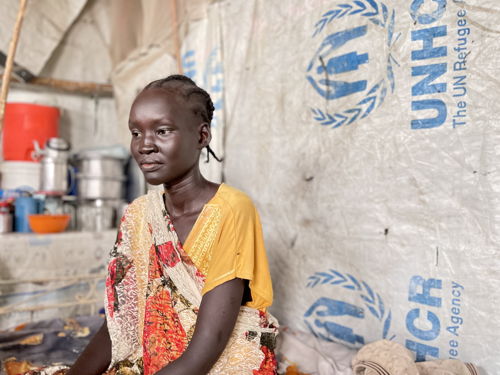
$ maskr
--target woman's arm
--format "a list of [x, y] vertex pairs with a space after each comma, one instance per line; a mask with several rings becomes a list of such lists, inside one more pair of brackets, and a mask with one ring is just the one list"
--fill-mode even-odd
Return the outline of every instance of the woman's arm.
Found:
[[226, 282], [216, 287], [204, 295], [201, 302], [194, 333], [192, 339], [185, 352], [177, 359], [158, 372], [157, 375], [203, 375], [207, 374], [224, 350], [235, 325], [242, 301], [244, 286], [244, 280], [237, 278]]
[[100, 375], [106, 371], [111, 361], [111, 342], [107, 326], [106, 319], [103, 324], [74, 364], [66, 375]]

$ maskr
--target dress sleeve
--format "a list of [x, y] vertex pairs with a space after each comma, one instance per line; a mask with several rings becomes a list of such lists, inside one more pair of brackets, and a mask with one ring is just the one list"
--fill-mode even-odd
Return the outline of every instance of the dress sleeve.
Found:
[[234, 278], [248, 279], [252, 300], [246, 303], [247, 306], [262, 310], [271, 305], [273, 296], [271, 278], [263, 238], [260, 218], [251, 200], [247, 198], [232, 202], [225, 207], [219, 234], [212, 248], [207, 277], [202, 293], [202, 295], [219, 285]]

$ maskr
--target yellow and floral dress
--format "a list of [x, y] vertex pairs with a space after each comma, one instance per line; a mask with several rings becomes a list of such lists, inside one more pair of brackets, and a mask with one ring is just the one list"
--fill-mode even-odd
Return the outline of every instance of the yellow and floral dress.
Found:
[[272, 287], [259, 217], [251, 200], [243, 193], [223, 183], [213, 198], [205, 205], [184, 245], [180, 243], [171, 220], [165, 209], [162, 191], [151, 191], [146, 195], [135, 200], [127, 209], [122, 219], [115, 246], [111, 252], [106, 283], [105, 305], [108, 328], [112, 342], [112, 362], [106, 374], [153, 374], [180, 356], [187, 347], [192, 337], [200, 304], [203, 294], [231, 279], [238, 278], [249, 280], [251, 301], [242, 306], [234, 329], [225, 350], [211, 370], [209, 374], [242, 375], [267, 375], [276, 374], [277, 367], [274, 352], [278, 323], [265, 309], [272, 304]]

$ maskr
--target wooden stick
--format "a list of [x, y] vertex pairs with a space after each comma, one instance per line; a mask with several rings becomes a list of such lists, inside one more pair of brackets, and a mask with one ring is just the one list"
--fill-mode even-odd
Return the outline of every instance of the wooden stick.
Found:
[[70, 93], [90, 95], [105, 96], [113, 96], [113, 88], [111, 84], [102, 84], [90, 82], [81, 82], [65, 80], [56, 79], [44, 77], [37, 77], [30, 81], [29, 80], [29, 84], [38, 85], [47, 87], [66, 92]]
[[171, 0], [170, 2], [171, 4], [172, 22], [175, 51], [176, 54], [177, 68], [179, 74], [182, 74], [181, 51], [179, 33], [179, 27], [177, 15], [177, 4], [176, 0]]
[[5, 66], [4, 75], [5, 79], [2, 80], [2, 84], [0, 94], [0, 134], [3, 129], [3, 125], [5, 109], [5, 104], [8, 92], [9, 84], [15, 56], [17, 46], [22, 23], [26, 10], [27, 0], [19, 0], [19, 8], [10, 43], [6, 62]]
[[[17, 87], [21, 88], [24, 86], [42, 86], [57, 91], [73, 94], [107, 97], [113, 96], [113, 86], [110, 84], [104, 84], [89, 82], [83, 82], [64, 80], [45, 77], [36, 77], [28, 82], [18, 80], [15, 76], [11, 76], [11, 82], [17, 84]], [[4, 77], [0, 75], [0, 80]]]

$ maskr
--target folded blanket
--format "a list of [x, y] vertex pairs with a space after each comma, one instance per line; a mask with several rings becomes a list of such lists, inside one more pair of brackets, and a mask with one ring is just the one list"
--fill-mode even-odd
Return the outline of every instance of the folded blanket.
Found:
[[280, 365], [279, 373], [285, 372], [285, 368], [289, 371], [287, 366], [296, 365], [298, 370], [302, 373], [314, 375], [352, 375], [351, 361], [357, 351], [341, 344], [332, 342], [326, 342], [313, 336], [312, 334], [293, 330], [284, 326], [280, 328], [277, 352]]
[[387, 340], [380, 340], [367, 345], [361, 348], [352, 361], [353, 370], [355, 375], [479, 375], [479, 370], [473, 365], [469, 363], [464, 363], [458, 360], [437, 360], [415, 363], [411, 352], [398, 343]]

